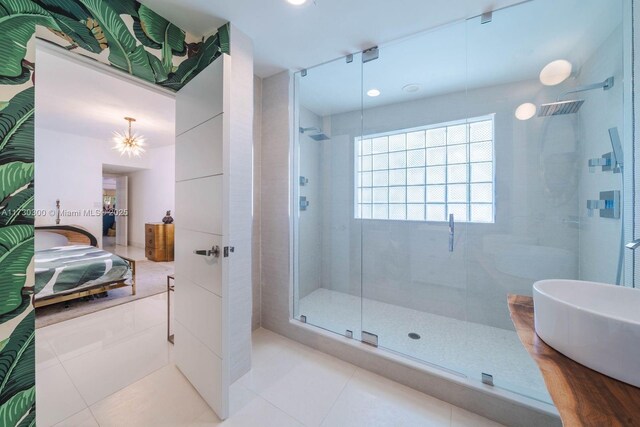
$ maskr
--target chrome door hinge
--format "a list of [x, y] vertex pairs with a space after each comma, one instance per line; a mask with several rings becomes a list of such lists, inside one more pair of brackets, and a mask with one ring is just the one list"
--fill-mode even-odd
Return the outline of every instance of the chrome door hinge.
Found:
[[492, 22], [493, 16], [493, 11], [486, 11], [488, 12], [484, 12], [481, 16], [481, 24], [487, 24]]
[[224, 253], [224, 257], [227, 258], [230, 256], [230, 253], [234, 253], [235, 252], [235, 248], [234, 247], [230, 247], [226, 246], [223, 251]]
[[361, 341], [366, 344], [376, 347], [378, 347], [378, 335], [366, 331], [362, 331], [361, 336]]
[[362, 52], [362, 63], [366, 63], [375, 60], [379, 58], [379, 49], [376, 45], [374, 47], [367, 49]]
[[494, 386], [494, 380], [493, 375], [485, 373], [482, 373], [482, 383], [486, 384], [484, 385]]

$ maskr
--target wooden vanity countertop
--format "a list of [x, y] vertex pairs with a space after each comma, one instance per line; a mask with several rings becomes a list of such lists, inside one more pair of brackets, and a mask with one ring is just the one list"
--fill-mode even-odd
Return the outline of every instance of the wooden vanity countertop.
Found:
[[532, 297], [513, 295], [508, 295], [508, 301], [511, 317], [521, 341], [542, 372], [547, 388], [561, 416], [564, 426], [640, 426], [640, 389], [594, 371], [566, 357], [543, 342], [535, 332], [534, 319], [534, 305]]

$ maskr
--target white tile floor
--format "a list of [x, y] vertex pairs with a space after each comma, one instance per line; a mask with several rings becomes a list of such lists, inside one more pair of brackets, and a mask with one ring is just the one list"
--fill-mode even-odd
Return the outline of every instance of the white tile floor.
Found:
[[[464, 321], [376, 301], [321, 288], [300, 300], [299, 313], [307, 316], [307, 322], [334, 332], [353, 331], [356, 338], [360, 339], [362, 323], [366, 331], [378, 334], [380, 346], [465, 375], [479, 381], [483, 372], [493, 374], [496, 386], [549, 403], [551, 400], [539, 370], [522, 345], [515, 331]], [[410, 332], [418, 333], [422, 339], [414, 340], [407, 337]]]
[[125, 426], [129, 427], [164, 426], [214, 426], [218, 425], [256, 427], [319, 426], [478, 426], [499, 426], [490, 421], [262, 329], [253, 334], [253, 370], [231, 387], [231, 417], [222, 423], [172, 363], [171, 348], [165, 338], [166, 298], [164, 294], [126, 304], [37, 330], [37, 427], [60, 426]]

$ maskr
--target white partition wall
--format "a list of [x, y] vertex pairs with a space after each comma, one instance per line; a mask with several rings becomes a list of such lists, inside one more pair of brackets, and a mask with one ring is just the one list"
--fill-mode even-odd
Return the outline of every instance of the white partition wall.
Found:
[[235, 248], [225, 271], [225, 280], [228, 280], [230, 312], [229, 342], [231, 358], [230, 365], [230, 382], [234, 382], [251, 369], [252, 268], [253, 182], [253, 155], [254, 85], [252, 40], [232, 25], [230, 33], [232, 66], [228, 78], [228, 91], [225, 106], [230, 113], [226, 115], [225, 128], [229, 132], [225, 139], [224, 156], [225, 183], [224, 204], [227, 208], [228, 215], [223, 215], [223, 225], [226, 235], [231, 237], [227, 243]]
[[252, 182], [251, 169], [253, 105], [253, 68], [251, 41], [232, 27], [232, 53], [219, 58], [178, 93], [176, 100], [176, 232], [175, 363], [221, 419], [229, 416], [228, 388], [230, 384], [251, 368], [251, 268]]

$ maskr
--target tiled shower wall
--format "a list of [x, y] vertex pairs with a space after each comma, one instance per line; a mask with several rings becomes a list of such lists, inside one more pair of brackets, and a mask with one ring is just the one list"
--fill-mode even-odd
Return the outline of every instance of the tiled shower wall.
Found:
[[[579, 95], [586, 101], [580, 112], [580, 146], [581, 150], [579, 187], [581, 223], [579, 248], [580, 256], [580, 279], [615, 284], [621, 243], [620, 239], [622, 219], [601, 218], [597, 213], [591, 217], [587, 216], [586, 204], [588, 199], [598, 199], [600, 191], [621, 190], [623, 175], [604, 172], [599, 168], [592, 172], [587, 168], [588, 160], [612, 151], [609, 136], [607, 132], [609, 128], [618, 127], [623, 142], [629, 140], [625, 135], [622, 106], [620, 102], [628, 80], [624, 80], [623, 52], [621, 48], [622, 28], [618, 28], [602, 45], [580, 71], [579, 84], [584, 85], [599, 82], [610, 76], [614, 76], [615, 82], [614, 87], [608, 91], [596, 90]], [[623, 151], [631, 153], [630, 146], [625, 146]], [[627, 168], [625, 175], [633, 173], [632, 168]]]
[[[309, 205], [305, 210], [300, 212], [299, 223], [299, 232], [302, 237], [299, 241], [301, 258], [299, 258], [298, 265], [300, 278], [297, 298], [302, 298], [323, 286], [322, 271], [326, 267], [323, 255], [324, 239], [323, 223], [326, 218], [324, 213], [327, 208], [327, 202], [332, 202], [324, 197], [325, 180], [323, 154], [331, 145], [331, 141], [315, 141], [309, 136], [318, 132], [309, 131], [299, 135], [300, 145], [299, 149], [300, 179], [305, 179], [306, 183], [299, 187], [300, 197], [305, 197]], [[322, 118], [305, 108], [301, 107], [299, 121], [302, 128], [323, 128]]]
[[[364, 112], [364, 134], [372, 134], [486, 115], [495, 113], [495, 187], [496, 215], [494, 224], [458, 224], [456, 247], [453, 253], [448, 252], [448, 228], [446, 223], [398, 221], [363, 221], [354, 219], [354, 162], [353, 141], [361, 132], [360, 111], [330, 116], [332, 140], [323, 143], [325, 149], [322, 153], [325, 215], [323, 222], [323, 252], [301, 252], [307, 248], [300, 243], [300, 259], [321, 257], [323, 261], [323, 287], [415, 309], [503, 328], [512, 328], [505, 301], [507, 293], [530, 294], [533, 281], [551, 277], [578, 278], [578, 229], [569, 223], [579, 215], [576, 178], [579, 147], [575, 143], [573, 117], [555, 118], [552, 128], [546, 129], [542, 120], [518, 121], [513, 115], [517, 106], [524, 102], [540, 102], [555, 98], [564, 88], [541, 89], [537, 80], [461, 92], [369, 109]], [[518, 255], [513, 248], [544, 251], [557, 250], [567, 261], [535, 260], [537, 270], [531, 271], [518, 265]], [[565, 151], [569, 156], [555, 156], [556, 150]], [[307, 239], [301, 226], [300, 241]], [[550, 194], [549, 188], [556, 188], [559, 194]]]

